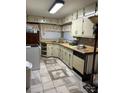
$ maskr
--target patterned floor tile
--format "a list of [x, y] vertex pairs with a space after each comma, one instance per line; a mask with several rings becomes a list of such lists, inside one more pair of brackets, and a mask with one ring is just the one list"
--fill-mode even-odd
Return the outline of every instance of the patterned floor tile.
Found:
[[61, 79], [56, 79], [58, 80], [53, 80], [53, 83], [55, 87], [58, 87], [64, 85], [66, 83]]
[[43, 83], [44, 83], [52, 81], [50, 77], [51, 76], [43, 76], [45, 77], [41, 77], [42, 84]]
[[60, 79], [61, 78], [68, 77], [68, 76], [64, 70], [62, 69], [58, 69], [60, 70], [49, 71], [50, 76], [52, 80]]
[[41, 81], [37, 78], [35, 79], [31, 79], [31, 85], [36, 85], [41, 83]]
[[43, 84], [43, 89], [45, 90], [54, 88], [53, 82], [51, 81]]
[[76, 74], [73, 70], [69, 69], [62, 61], [56, 58], [52, 58], [52, 57], [50, 58], [42, 58], [40, 62], [41, 62], [40, 65], [40, 70], [36, 71], [32, 71], [31, 74], [31, 93], [87, 93], [86, 91], [82, 86], [86, 84], [84, 83], [83, 83], [80, 76]]
[[43, 89], [42, 84], [36, 84], [38, 85], [31, 86], [31, 93], [43, 92]]
[[52, 89], [46, 90], [45, 89], [44, 93], [57, 93], [55, 88]]
[[63, 78], [63, 82], [64, 81], [66, 85], [71, 85], [77, 83], [79, 83], [72, 77], [65, 77], [67, 78]]
[[70, 93], [66, 86], [62, 86], [55, 88], [57, 89], [57, 93]]

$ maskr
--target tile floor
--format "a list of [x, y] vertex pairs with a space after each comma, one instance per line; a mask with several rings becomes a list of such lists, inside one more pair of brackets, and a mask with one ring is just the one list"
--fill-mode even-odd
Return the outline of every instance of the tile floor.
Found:
[[36, 70], [31, 72], [31, 88], [26, 92], [29, 93], [87, 93], [87, 92], [83, 87], [84, 84], [85, 86], [85, 83], [81, 81], [81, 77], [77, 75], [74, 71], [70, 69], [62, 62], [59, 59], [55, 58], [42, 58], [41, 62], [40, 63], [40, 70]]

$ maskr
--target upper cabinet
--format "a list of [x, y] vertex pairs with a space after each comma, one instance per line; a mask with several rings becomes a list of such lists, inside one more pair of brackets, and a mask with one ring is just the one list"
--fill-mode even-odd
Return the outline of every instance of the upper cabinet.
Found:
[[72, 23], [72, 35], [76, 37], [86, 37], [93, 38], [93, 23], [87, 18], [78, 18], [77, 20], [73, 20]]
[[42, 24], [42, 27], [43, 31], [53, 32], [57, 32], [55, 31], [60, 32], [61, 32], [61, 26], [57, 25], [54, 25]]
[[65, 17], [61, 20], [63, 20], [62, 24], [66, 24], [67, 23], [72, 22], [73, 15], [69, 15]]
[[61, 25], [62, 24], [61, 19], [55, 19], [42, 17], [36, 16], [27, 16], [27, 22], [39, 23], [52, 24]]
[[72, 21], [72, 35], [75, 36], [82, 36], [83, 34], [84, 33], [82, 27], [83, 29], [83, 19], [82, 18], [78, 18], [78, 19]]
[[74, 11], [72, 20], [76, 20], [78, 18], [78, 14], [79, 13], [75, 12]]
[[84, 15], [84, 9], [82, 9], [78, 11], [78, 18], [85, 16]]
[[90, 19], [86, 18], [84, 18], [83, 21], [83, 28], [82, 28], [84, 33], [83, 36], [84, 37], [89, 37], [93, 38], [94, 37], [93, 32], [93, 28], [94, 24], [92, 23]]
[[63, 25], [62, 27], [62, 31], [65, 32], [70, 32], [71, 30], [71, 24], [67, 25]]

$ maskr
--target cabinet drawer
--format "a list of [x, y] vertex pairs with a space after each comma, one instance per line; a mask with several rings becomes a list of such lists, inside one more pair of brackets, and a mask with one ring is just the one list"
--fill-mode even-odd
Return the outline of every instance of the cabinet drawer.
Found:
[[73, 57], [73, 67], [82, 74], [84, 74], [84, 60], [79, 58], [80, 57], [74, 56]]

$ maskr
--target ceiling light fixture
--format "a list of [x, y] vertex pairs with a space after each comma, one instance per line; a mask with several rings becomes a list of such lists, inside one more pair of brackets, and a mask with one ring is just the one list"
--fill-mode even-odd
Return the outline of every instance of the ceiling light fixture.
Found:
[[53, 14], [57, 12], [58, 10], [64, 6], [64, 1], [62, 0], [55, 0], [55, 1], [49, 10], [50, 13]]

